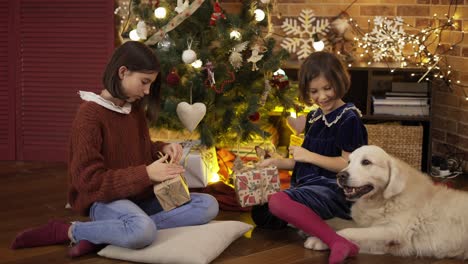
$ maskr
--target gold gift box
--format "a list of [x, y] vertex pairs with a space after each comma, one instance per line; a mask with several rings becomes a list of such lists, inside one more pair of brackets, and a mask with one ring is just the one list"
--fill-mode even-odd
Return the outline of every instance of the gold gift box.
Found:
[[188, 186], [183, 176], [179, 176], [174, 178], [160, 183], [154, 186], [153, 190], [156, 196], [164, 211], [169, 211], [182, 205], [190, 201], [191, 200], [189, 191]]

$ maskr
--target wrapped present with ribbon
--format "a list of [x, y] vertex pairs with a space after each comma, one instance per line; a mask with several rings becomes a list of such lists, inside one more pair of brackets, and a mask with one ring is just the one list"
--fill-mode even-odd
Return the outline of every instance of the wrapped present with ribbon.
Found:
[[182, 205], [190, 201], [191, 200], [190, 195], [187, 184], [183, 176], [179, 176], [168, 180], [164, 181], [154, 186], [153, 190], [160, 204], [165, 211], [169, 211]]
[[280, 181], [277, 167], [267, 167], [265, 168], [244, 168], [234, 173], [234, 182], [236, 194], [240, 205], [244, 207], [263, 204], [267, 202], [270, 196], [280, 190]]
[[211, 177], [219, 171], [219, 167], [215, 148], [213, 147], [208, 148], [202, 145], [197, 145], [197, 141], [192, 141], [192, 143], [188, 142], [181, 143], [183, 147], [184, 153], [180, 163], [185, 169], [184, 175], [186, 179], [189, 188], [199, 188], [206, 187]]

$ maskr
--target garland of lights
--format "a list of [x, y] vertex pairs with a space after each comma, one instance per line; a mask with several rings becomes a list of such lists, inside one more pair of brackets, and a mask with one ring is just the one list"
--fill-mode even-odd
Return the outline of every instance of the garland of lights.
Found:
[[[353, 66], [354, 56], [366, 61], [369, 66], [374, 62], [384, 61], [392, 73], [396, 69], [395, 65], [390, 65], [390, 61], [398, 61], [398, 66], [403, 68], [412, 65], [422, 68], [426, 71], [418, 81], [443, 81], [451, 91], [454, 87], [461, 88], [467, 101], [468, 96], [465, 90], [468, 86], [461, 83], [460, 79], [455, 81], [451, 67], [444, 56], [464, 40], [465, 32], [461, 30], [461, 38], [444, 50], [445, 45], [441, 43], [442, 32], [455, 30], [458, 26], [455, 21], [454, 16], [449, 13], [456, 14], [457, 4], [449, 6], [448, 14], [441, 18], [434, 14], [432, 24], [421, 30], [409, 24], [404, 23], [401, 17], [390, 18], [374, 17], [373, 26], [371, 30], [371, 20], [368, 20], [368, 32], [364, 32], [354, 20], [348, 15], [347, 11], [357, 0], [353, 0], [346, 9], [333, 18], [320, 36], [324, 41], [333, 47], [327, 47], [344, 58], [348, 63], [348, 67]], [[352, 54], [344, 48], [344, 44], [349, 41], [337, 32], [337, 22], [346, 20], [356, 35], [354, 39], [354, 50]], [[130, 17], [130, 8], [132, 1], [122, 3], [122, 7], [117, 7], [114, 13], [118, 15], [123, 12], [128, 13], [127, 24]], [[165, 29], [158, 29], [159, 34], [153, 34], [149, 41], [153, 41], [156, 36], [160, 38]], [[193, 11], [193, 7], [203, 1], [195, 0], [186, 12]], [[417, 30], [417, 34], [410, 34], [404, 31], [404, 26], [412, 30]], [[268, 35], [274, 34], [286, 38], [269, 30]], [[254, 11], [261, 14], [263, 10], [258, 9]], [[341, 41], [341, 50], [335, 47], [340, 46]], [[120, 16], [125, 20], [125, 15]], [[128, 26], [126, 24], [123, 30]]]
[[[461, 30], [461, 38], [445, 49], [442, 43], [442, 32], [456, 30], [458, 26], [454, 21], [454, 15], [445, 14], [443, 18], [439, 18], [435, 13], [431, 24], [439, 26], [433, 27], [429, 25], [421, 30], [416, 34], [405, 33], [402, 29], [403, 25], [417, 31], [416, 27], [403, 23], [402, 19], [397, 17], [393, 19], [376, 17], [374, 20], [374, 27], [370, 33], [364, 33], [360, 28], [358, 24], [354, 22], [352, 18], [347, 19], [355, 32], [363, 37], [355, 37], [356, 42], [361, 51], [359, 55], [362, 59], [367, 60], [367, 64], [371, 65], [373, 61], [379, 61], [386, 54], [388, 55], [390, 51], [394, 52], [395, 56], [385, 56], [399, 62], [399, 67], [403, 68], [411, 64], [424, 69], [425, 73], [421, 76], [418, 82], [423, 80], [430, 81], [442, 81], [451, 91], [455, 87], [460, 88], [465, 96], [465, 100], [468, 100], [468, 96], [465, 90], [468, 85], [462, 85], [460, 80], [453, 81], [453, 72], [445, 56], [449, 52], [456, 46], [464, 40], [465, 32]], [[394, 73], [395, 67], [390, 66], [387, 60], [387, 65]], [[400, 28], [394, 28], [395, 23], [402, 27]], [[378, 34], [381, 38], [371, 37]], [[368, 29], [372, 21], [368, 20]], [[449, 5], [449, 12], [452, 6], [453, 5]], [[453, 12], [456, 13], [456, 5]]]

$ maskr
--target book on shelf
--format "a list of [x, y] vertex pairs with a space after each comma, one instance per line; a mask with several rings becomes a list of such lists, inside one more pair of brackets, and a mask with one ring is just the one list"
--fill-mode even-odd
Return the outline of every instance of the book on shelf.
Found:
[[428, 98], [428, 93], [424, 92], [421, 93], [417, 92], [385, 92], [385, 96], [388, 97], [424, 97]]
[[428, 116], [429, 114], [429, 109], [430, 109], [429, 105], [374, 105], [374, 109], [373, 114], [376, 115], [385, 115], [406, 116]]
[[421, 105], [428, 105], [428, 98], [426, 97], [416, 98], [418, 97], [389, 97], [381, 98], [373, 96], [372, 98], [373, 100], [373, 105], [389, 105], [404, 106], [409, 105], [407, 106], [414, 105], [418, 106]]
[[427, 82], [423, 82], [419, 83], [415, 82], [393, 82], [391, 88], [391, 92], [402, 92], [409, 93], [407, 92], [414, 93], [428, 93], [429, 89], [428, 84]]

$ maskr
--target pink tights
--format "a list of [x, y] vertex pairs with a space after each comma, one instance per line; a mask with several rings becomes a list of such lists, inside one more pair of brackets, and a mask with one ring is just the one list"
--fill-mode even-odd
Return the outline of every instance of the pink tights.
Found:
[[339, 263], [343, 262], [345, 258], [354, 256], [358, 254], [359, 250], [358, 246], [340, 236], [310, 208], [293, 200], [284, 192], [280, 192], [271, 196], [269, 202], [269, 209], [272, 214], [302, 230], [308, 234], [320, 238], [323, 242], [329, 246], [330, 250], [329, 263]]

